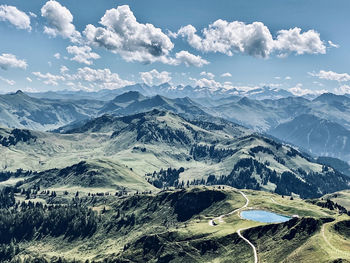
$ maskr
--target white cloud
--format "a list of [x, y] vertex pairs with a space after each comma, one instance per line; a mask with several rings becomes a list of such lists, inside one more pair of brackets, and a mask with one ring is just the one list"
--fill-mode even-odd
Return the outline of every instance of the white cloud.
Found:
[[201, 58], [201, 56], [197, 55], [197, 56], [192, 54], [187, 51], [184, 51], [184, 50], [175, 54], [176, 60], [174, 64], [177, 65], [184, 63], [187, 67], [188, 66], [203, 67], [201, 66], [206, 65], [210, 63], [206, 60]]
[[31, 73], [39, 79], [39, 80], [43, 80], [44, 83], [48, 85], [58, 86], [58, 81], [63, 81], [66, 79], [62, 76], [58, 75], [54, 75], [50, 73], [42, 74], [44, 73], [38, 72], [33, 72]]
[[56, 59], [60, 59], [60, 53], [55, 53], [54, 56]]
[[150, 86], [155, 85], [159, 85], [170, 81], [171, 79], [170, 73], [166, 71], [159, 72], [155, 69], [152, 70], [148, 72], [140, 72], [140, 74], [142, 81], [146, 84]]
[[89, 44], [103, 47], [115, 53], [120, 54], [123, 59], [127, 61], [137, 61], [145, 63], [151, 63], [157, 61], [165, 63], [169, 63], [168, 55], [174, 46], [169, 37], [158, 28], [151, 24], [145, 24], [139, 23], [127, 4], [106, 11], [99, 23], [104, 27], [96, 27], [90, 24], [85, 27], [84, 34]]
[[319, 79], [332, 80], [340, 82], [345, 82], [350, 81], [350, 75], [346, 73], [337, 73], [332, 71], [328, 71], [320, 70], [318, 73], [312, 72], [308, 74], [315, 77], [318, 77]]
[[26, 69], [27, 65], [26, 61], [24, 60], [17, 59], [15, 55], [11, 54], [3, 53], [4, 54], [0, 55], [0, 68], [4, 69], [2, 70], [6, 70], [9, 68], [17, 68]]
[[294, 87], [287, 90], [293, 94], [293, 95], [297, 96], [314, 95], [320, 95], [324, 93], [327, 93], [328, 91], [324, 89], [322, 90], [315, 90], [305, 89], [303, 88], [303, 84], [299, 83]]
[[328, 42], [329, 46], [334, 48], [338, 48], [341, 46], [337, 44], [336, 44], [329, 40]]
[[75, 61], [89, 65], [93, 64], [94, 63], [90, 60], [97, 59], [101, 58], [100, 57], [97, 53], [92, 52], [92, 49], [88, 46], [69, 46], [66, 48], [68, 53], [71, 54], [75, 55], [71, 60]]
[[198, 35], [195, 27], [190, 25], [180, 28], [177, 33], [172, 33], [171, 36], [176, 37], [180, 36], [186, 38], [189, 44], [196, 49], [205, 52], [216, 52], [225, 54], [231, 56], [235, 53], [240, 53], [255, 57], [264, 58], [268, 57], [273, 52], [277, 52], [279, 57], [285, 57], [290, 53], [294, 53], [299, 55], [304, 54], [326, 54], [326, 48], [318, 33], [314, 30], [310, 30], [302, 33], [300, 28], [295, 28], [287, 30], [281, 30], [277, 32], [277, 37], [273, 39], [271, 32], [262, 22], [255, 22], [251, 24], [246, 24], [239, 21], [229, 22], [219, 19], [202, 30], [202, 36]]
[[212, 90], [216, 90], [223, 87], [224, 86], [220, 83], [212, 79], [202, 78], [200, 79], [191, 79], [195, 81], [195, 85], [200, 87], [204, 87], [208, 88]]
[[10, 80], [2, 77], [3, 76], [0, 76], [0, 80], [6, 83], [11, 86], [13, 86], [16, 82], [14, 80]]
[[301, 33], [301, 28], [295, 28], [287, 30], [281, 30], [277, 32], [277, 38], [274, 42], [274, 49], [282, 54], [294, 53], [298, 55], [309, 54], [326, 54], [326, 48], [323, 42], [320, 38], [319, 33], [313, 30], [311, 30]]
[[232, 77], [232, 74], [228, 72], [221, 74], [221, 77]]
[[335, 88], [334, 90], [336, 94], [344, 95], [345, 94], [350, 94], [350, 86], [348, 85], [343, 85], [338, 88]]
[[125, 86], [134, 84], [134, 82], [126, 80], [121, 79], [119, 75], [117, 73], [113, 73], [108, 69], [94, 69], [87, 67], [83, 67], [85, 68], [79, 68], [76, 74], [72, 75], [70, 75], [70, 79], [73, 80], [79, 80], [89, 82], [91, 82], [93, 88], [96, 84], [99, 88], [113, 89], [120, 88]]
[[1, 5], [0, 6], [0, 21], [7, 21], [15, 26], [16, 28], [21, 29], [25, 29], [29, 31], [31, 30], [30, 22], [30, 18], [27, 14], [22, 11], [18, 10], [15, 6]]
[[60, 67], [60, 71], [62, 75], [63, 74], [67, 72], [68, 71], [70, 70], [65, 66], [64, 65]]
[[29, 82], [32, 82], [32, 79], [28, 77], [25, 79]]
[[62, 6], [59, 2], [53, 0], [49, 0], [41, 9], [41, 15], [47, 19], [48, 25], [44, 29], [44, 33], [45, 33], [54, 37], [58, 35], [62, 36], [64, 38], [68, 38], [74, 43], [80, 42], [81, 34], [77, 31], [76, 31], [75, 27], [72, 22], [73, 22], [73, 17], [70, 11], [66, 7]]
[[210, 72], [206, 72], [204, 71], [200, 73], [201, 76], [205, 76], [209, 78], [210, 79], [212, 79], [216, 76], [212, 73]]
[[293, 79], [289, 76], [286, 76], [285, 79], [286, 80], [290, 80]]

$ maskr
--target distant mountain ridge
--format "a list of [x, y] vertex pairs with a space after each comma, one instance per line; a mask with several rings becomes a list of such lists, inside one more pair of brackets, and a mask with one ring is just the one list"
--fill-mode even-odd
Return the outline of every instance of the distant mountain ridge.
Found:
[[308, 114], [303, 114], [288, 122], [279, 125], [268, 132], [272, 135], [299, 146], [319, 156], [326, 156], [339, 158], [347, 160], [350, 160], [350, 131], [341, 126], [340, 124], [316, 117], [316, 116]]
[[350, 98], [344, 95], [338, 95], [330, 93], [325, 93], [312, 100], [299, 97], [293, 97], [283, 98], [276, 100], [271, 99], [263, 100], [255, 100], [245, 97], [241, 99], [235, 99], [231, 102], [220, 104], [205, 108], [207, 112], [215, 116], [218, 116], [258, 131], [270, 134], [284, 141], [289, 142], [314, 154], [319, 155], [340, 158], [346, 161], [350, 161], [348, 144], [350, 125]]
[[[209, 90], [205, 88], [187, 86], [183, 87], [173, 87], [167, 83], [151, 87], [144, 84], [136, 84], [116, 90], [102, 90], [98, 92], [87, 93], [82, 91], [72, 92], [65, 91], [57, 93], [49, 92], [48, 96], [54, 94], [66, 97], [65, 99], [40, 99], [31, 97], [20, 91], [12, 94], [0, 95], [0, 126], [15, 128], [24, 128], [44, 131], [51, 130], [64, 133], [80, 126], [92, 119], [104, 115], [124, 116], [149, 111], [154, 109], [171, 111], [189, 119], [199, 119], [216, 123], [217, 119], [222, 118], [252, 129], [256, 131], [270, 134], [282, 140], [293, 144], [316, 155], [335, 157], [350, 162], [350, 157], [348, 153], [348, 139], [347, 130], [350, 130], [350, 100], [349, 96], [326, 93], [311, 100], [300, 97], [294, 97], [282, 90], [266, 87], [250, 90], [243, 94], [248, 95], [241, 98], [242, 92], [237, 95], [231, 95], [237, 91]], [[299, 116], [311, 115], [313, 119], [329, 121], [328, 122], [320, 121], [328, 126], [314, 123], [314, 127], [310, 126], [307, 119]], [[311, 138], [312, 143], [305, 143], [306, 138], [311, 130], [315, 138]], [[174, 96], [176, 95], [185, 95], [196, 96], [195, 98]], [[281, 127], [289, 125], [298, 125], [283, 130]], [[304, 128], [309, 124], [309, 131]], [[294, 135], [289, 134], [294, 128]], [[280, 94], [277, 100], [275, 94]], [[270, 99], [263, 99], [265, 95]]]
[[26, 94], [21, 91], [17, 91], [16, 93], [0, 95], [0, 126], [12, 128], [25, 128], [44, 131], [52, 130], [69, 125], [73, 125], [107, 113], [119, 116], [127, 115], [147, 111], [154, 109], [170, 110], [176, 113], [180, 113], [189, 118], [210, 118], [212, 117], [201, 109], [200, 105], [188, 98], [181, 98], [171, 99], [158, 95], [151, 97], [147, 97], [136, 91], [130, 91], [117, 96], [108, 101], [85, 99], [78, 100], [34, 98]]
[[27, 128], [37, 130], [49, 130], [77, 120], [81, 120], [97, 114], [97, 109], [101, 107], [102, 103], [100, 101], [82, 100], [73, 102], [71, 101], [46, 99], [39, 99], [31, 97], [21, 91], [17, 91], [16, 93], [0, 95], [0, 125], [6, 127]]
[[33, 93], [28, 93], [28, 95], [38, 98], [71, 99], [77, 100], [84, 99], [94, 99], [106, 101], [110, 100], [110, 98], [131, 91], [135, 91], [139, 92], [145, 96], [152, 96], [159, 95], [171, 98], [184, 97], [188, 97], [192, 99], [205, 98], [209, 97], [213, 99], [219, 99], [231, 96], [247, 97], [260, 100], [265, 99], [276, 99], [294, 96], [292, 93], [284, 89], [266, 86], [260, 87], [254, 87], [247, 89], [240, 89], [234, 88], [230, 89], [220, 88], [213, 89], [209, 87], [192, 86], [188, 85], [184, 86], [184, 85], [173, 86], [168, 83], [164, 83], [160, 85], [156, 85], [150, 86], [143, 83], [136, 84], [127, 86], [117, 89], [110, 90], [106, 89], [94, 92], [81, 91], [70, 91], [66, 90], [53, 92], [54, 91]]

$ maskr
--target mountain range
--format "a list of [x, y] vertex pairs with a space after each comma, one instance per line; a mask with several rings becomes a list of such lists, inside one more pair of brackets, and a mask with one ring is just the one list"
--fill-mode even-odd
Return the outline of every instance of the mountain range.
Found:
[[141, 84], [136, 84], [127, 86], [117, 89], [104, 89], [94, 92], [82, 91], [84, 90], [74, 91], [67, 90], [59, 91], [37, 92], [32, 92], [27, 94], [33, 97], [39, 98], [79, 100], [86, 99], [94, 99], [106, 101], [110, 100], [111, 97], [114, 97], [129, 91], [136, 91], [146, 96], [152, 96], [159, 95], [171, 98], [185, 97], [189, 97], [192, 99], [201, 99], [205, 98], [218, 99], [222, 99], [230, 96], [247, 97], [260, 100], [265, 99], [278, 99], [293, 96], [293, 94], [285, 89], [272, 87], [268, 86], [247, 88], [248, 89], [243, 89], [231, 88], [233, 89], [202, 87], [198, 86], [182, 85], [175, 86], [165, 83], [151, 86], [143, 83]]
[[[347, 159], [348, 129], [337, 121], [325, 119], [346, 106], [347, 98], [329, 96], [311, 100], [292, 97], [275, 100], [260, 100], [232, 95], [225, 98], [171, 98], [160, 95], [147, 96], [137, 91], [128, 91], [105, 100], [89, 100], [34, 98], [20, 92], [1, 96], [1, 114], [12, 117], [4, 120], [0, 132], [0, 262], [126, 262], [231, 262], [233, 258], [240, 262], [251, 262], [256, 255], [263, 262], [303, 262], [311, 258], [321, 258], [320, 262], [340, 262], [349, 256], [344, 253], [339, 256], [338, 251], [348, 251], [348, 200], [350, 185], [350, 169], [347, 163], [331, 156]], [[271, 213], [288, 221], [281, 223], [261, 222], [257, 219], [245, 218], [244, 213]], [[329, 240], [343, 244], [336, 251], [328, 245]], [[265, 117], [270, 112], [274, 112], [270, 119]], [[310, 110], [305, 113], [302, 105]]]
[[[107, 114], [117, 116], [124, 116], [156, 109], [172, 111], [188, 119], [198, 119], [216, 122], [218, 117], [252, 129], [258, 132], [266, 133], [295, 146], [316, 156], [327, 156], [341, 159], [346, 161], [350, 161], [348, 141], [350, 125], [350, 100], [347, 96], [328, 93], [311, 100], [300, 97], [285, 97], [277, 99], [253, 99], [253, 93], [248, 97], [242, 97], [237, 95], [223, 96], [169, 98], [161, 95], [146, 95], [162, 90], [162, 93], [170, 96], [179, 95], [167, 84], [151, 88], [145, 85], [138, 84], [132, 86], [128, 86], [119, 90], [107, 90], [91, 93], [81, 91], [77, 92], [62, 92], [42, 94], [32, 94], [28, 95], [20, 91], [12, 94], [0, 95], [0, 125], [11, 128], [25, 128], [44, 131], [51, 130], [62, 132], [84, 124], [91, 119]], [[272, 89], [264, 87], [263, 93], [276, 92]], [[44, 96], [54, 97], [56, 99], [49, 99]], [[114, 98], [113, 93], [118, 94]], [[181, 94], [192, 94], [187, 92]], [[190, 90], [189, 86], [186, 90]]]
[[[2, 134], [3, 138], [15, 137], [16, 144], [1, 146], [5, 159], [0, 161], [0, 165], [6, 170], [14, 170], [21, 168], [25, 170], [44, 171], [55, 168], [72, 170], [74, 165], [85, 159], [100, 160], [99, 163], [115, 162], [130, 168], [139, 176], [146, 176], [150, 183], [155, 179], [147, 175], [161, 170], [170, 168], [181, 169], [176, 178], [171, 180], [167, 177], [157, 179], [162, 185], [175, 186], [179, 184], [225, 184], [239, 188], [262, 189], [286, 195], [295, 194], [304, 197], [316, 197], [330, 192], [349, 188], [350, 178], [328, 166], [319, 164], [314, 160], [304, 155], [291, 147], [276, 142], [270, 139], [254, 133], [244, 127], [227, 122], [215, 123], [197, 120], [189, 120], [169, 111], [161, 111], [156, 109], [148, 112], [120, 117], [105, 115], [89, 121], [79, 127], [67, 131], [63, 134], [46, 133], [29, 131], [27, 140], [16, 139], [17, 133], [13, 134], [11, 130], [4, 130]], [[43, 177], [38, 183], [39, 185], [49, 178], [47, 174], [62, 174], [62, 172], [47, 171], [38, 175]], [[61, 182], [57, 182], [62, 176], [56, 176], [55, 184], [66, 185], [66, 174]], [[93, 173], [97, 181], [108, 181], [113, 179], [98, 179], [98, 173]], [[74, 181], [76, 183], [87, 180], [82, 178]], [[85, 172], [78, 175], [85, 177]]]
[[188, 118], [211, 117], [201, 109], [198, 104], [188, 98], [181, 98], [171, 99], [158, 95], [151, 97], [142, 96], [139, 92], [132, 91], [124, 93], [115, 97], [108, 101], [85, 99], [80, 100], [60, 99], [34, 98], [26, 94], [21, 91], [17, 91], [16, 93], [0, 95], [0, 125], [4, 127], [15, 128], [25, 128], [44, 131], [56, 129], [60, 127], [103, 115], [107, 113], [119, 116], [148, 111], [155, 108], [159, 109], [168, 110], [182, 114]]

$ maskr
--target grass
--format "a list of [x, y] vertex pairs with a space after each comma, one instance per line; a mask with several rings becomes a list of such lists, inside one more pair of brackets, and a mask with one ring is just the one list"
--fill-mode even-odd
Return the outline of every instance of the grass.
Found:
[[344, 219], [350, 220], [348, 216], [343, 215], [336, 218], [335, 222], [326, 223], [317, 234], [311, 237], [307, 242], [288, 257], [284, 262], [313, 262], [312, 259], [317, 258], [318, 262], [332, 262], [338, 259], [341, 259], [350, 261], [350, 241], [345, 239], [337, 233], [332, 229], [335, 224], [340, 221]]
[[[232, 262], [232, 258], [239, 262], [253, 262], [253, 254], [250, 246], [237, 236], [237, 230], [243, 228], [250, 228], [242, 233], [256, 245], [260, 262], [312, 262], [316, 258], [321, 262], [331, 262], [339, 258], [350, 260], [348, 252], [350, 248], [350, 240], [334, 230], [334, 224], [341, 221], [350, 219], [345, 215], [341, 216], [332, 211], [317, 206], [298, 198], [293, 199], [262, 191], [242, 190], [250, 200], [248, 208], [263, 209], [289, 216], [296, 214], [307, 219], [314, 220], [309, 222], [321, 222], [321, 218], [329, 217], [334, 218], [335, 222], [325, 223], [323, 232], [321, 223], [315, 228], [309, 223], [302, 225], [304, 219], [300, 219], [297, 224], [289, 227], [282, 224], [272, 225], [242, 219], [238, 212], [223, 218], [224, 222], [220, 222], [215, 226], [210, 226], [208, 221], [217, 216], [228, 213], [243, 206], [246, 201], [236, 189], [225, 186], [225, 190], [211, 187], [190, 188], [185, 192], [198, 191], [220, 191], [226, 194], [226, 199], [214, 203], [185, 222], [178, 222], [174, 213], [172, 199], [168, 199], [177, 191], [167, 191], [150, 195], [128, 196], [121, 199], [114, 196], [101, 197], [100, 201], [90, 205], [94, 210], [100, 212], [103, 222], [108, 222], [119, 209], [125, 217], [133, 212], [136, 216], [136, 225], [131, 228], [122, 228], [117, 231], [105, 232], [105, 223], [99, 227], [97, 233], [90, 238], [70, 241], [60, 238], [47, 238], [20, 243], [21, 250], [20, 257], [27, 255], [42, 256], [49, 258], [60, 256], [70, 260], [98, 260], [111, 257], [140, 262], [156, 262], [161, 259], [173, 262]], [[151, 244], [161, 243], [163, 247], [148, 248], [143, 238], [153, 240]], [[291, 239], [284, 238], [293, 229], [298, 229], [295, 237]], [[107, 207], [107, 213], [101, 215], [103, 207]], [[86, 193], [81, 196], [85, 200], [89, 200]], [[309, 228], [313, 228], [310, 232], [304, 232]], [[63, 194], [58, 191], [58, 198]], [[151, 210], [156, 203], [156, 210]]]
[[334, 202], [339, 204], [340, 205], [344, 207], [348, 210], [350, 210], [350, 190], [343, 190], [345, 191], [341, 191], [334, 193], [326, 195], [322, 198], [326, 199], [330, 199]]

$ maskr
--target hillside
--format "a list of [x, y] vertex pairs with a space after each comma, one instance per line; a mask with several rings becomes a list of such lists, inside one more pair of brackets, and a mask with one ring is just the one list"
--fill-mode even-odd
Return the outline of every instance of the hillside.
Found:
[[334, 168], [344, 174], [350, 176], [350, 165], [346, 162], [336, 158], [328, 157], [324, 157], [324, 156], [322, 157], [318, 157], [317, 160], [318, 163], [333, 167]]
[[259, 132], [265, 132], [285, 141], [289, 142], [310, 152], [316, 156], [319, 155], [339, 158], [345, 161], [349, 161], [347, 139], [349, 135], [350, 119], [350, 101], [348, 97], [344, 95], [338, 95], [327, 93], [319, 96], [312, 100], [310, 100], [300, 97], [291, 97], [276, 99], [255, 100], [249, 97], [245, 97], [240, 99], [232, 98], [232, 100], [223, 100], [221, 104], [216, 101], [213, 102], [202, 100], [205, 105], [204, 110], [214, 116], [218, 116], [250, 128]]
[[268, 131], [268, 133], [278, 138], [299, 146], [318, 156], [326, 156], [338, 158], [345, 160], [350, 160], [350, 131], [346, 129], [342, 126], [334, 122], [319, 118], [313, 115], [308, 114], [303, 114], [288, 122], [283, 123]]
[[71, 122], [88, 118], [96, 115], [97, 109], [101, 107], [101, 102], [93, 100], [82, 100], [78, 102], [74, 102], [67, 100], [37, 99], [27, 95], [21, 91], [17, 91], [16, 93], [0, 95], [0, 125], [2, 126], [14, 128], [25, 128], [37, 130], [50, 130], [67, 124]]
[[[125, 93], [117, 92], [117, 96], [109, 96], [107, 100], [97, 100], [92, 96], [87, 99], [83, 96], [79, 99], [73, 99], [73, 93], [67, 93], [67, 96], [55, 96], [48, 98], [39, 94], [35, 98], [33, 93], [29, 96], [21, 91], [0, 96], [0, 126], [12, 128], [24, 128], [43, 131], [53, 130], [62, 131], [77, 124], [83, 123], [93, 118], [107, 114], [122, 116], [149, 111], [153, 109], [166, 110], [183, 115], [184, 117], [192, 119], [212, 119], [214, 118], [202, 110], [199, 105], [187, 97], [170, 99], [159, 95], [147, 97], [136, 91], [129, 91]], [[52, 92], [47, 93], [52, 95]]]
[[157, 190], [141, 177], [136, 174], [129, 168], [123, 165], [107, 160], [90, 160], [88, 161], [83, 161], [68, 167], [60, 169], [56, 168], [39, 172], [29, 176], [24, 177], [22, 187], [28, 188], [33, 187], [38, 187], [46, 189], [79, 189], [86, 192], [96, 189], [107, 191], [118, 191], [122, 190], [127, 191], [151, 191]]
[[0, 162], [6, 170], [14, 170], [21, 168], [27, 170], [42, 171], [54, 168], [64, 168], [85, 160], [100, 158], [106, 158], [131, 168], [134, 172], [150, 181], [155, 181], [149, 174], [153, 174], [167, 168], [184, 169], [175, 178], [164, 176], [157, 179], [157, 184], [172, 186], [176, 183], [185, 185], [208, 184], [225, 184], [239, 188], [262, 189], [286, 195], [296, 194], [304, 198], [315, 197], [328, 193], [349, 188], [350, 178], [328, 166], [319, 164], [292, 148], [251, 132], [238, 125], [223, 121], [217, 123], [195, 120], [187, 120], [171, 112], [155, 110], [149, 112], [121, 117], [117, 117], [106, 115], [92, 120], [66, 134], [58, 134], [31, 132], [37, 139], [10, 146], [0, 146], [6, 158]]
[[247, 97], [227, 103], [223, 102], [222, 104], [213, 106], [208, 108], [208, 112], [216, 116], [219, 116], [229, 120], [260, 131], [267, 131], [276, 127], [280, 124], [290, 121], [296, 117], [305, 114], [310, 114], [322, 119], [337, 123], [347, 129], [350, 127], [350, 120], [349, 116], [350, 110], [350, 99], [344, 95], [337, 95], [329, 93], [321, 95], [313, 100], [309, 100], [301, 97], [291, 97], [276, 99], [255, 100], [255, 99]]
[[[58, 203], [65, 195], [62, 191], [44, 200], [57, 205], [51, 207], [32, 204], [44, 197], [47, 193], [39, 193], [21, 204], [21, 210], [11, 203], [12, 212], [3, 209], [0, 218], [0, 231], [5, 234], [0, 237], [0, 256], [3, 261], [12, 262], [25, 259], [29, 262], [86, 262], [86, 260], [97, 262], [204, 262], [212, 261], [227, 262], [234, 258], [242, 262], [251, 262], [254, 258], [252, 248], [236, 233], [242, 229], [243, 236], [255, 244], [259, 261], [278, 262], [284, 261], [291, 262], [296, 256], [301, 263], [310, 257], [310, 250], [315, 256], [322, 249], [320, 262], [332, 262], [337, 259], [349, 259], [346, 253], [347, 240], [337, 253], [325, 244], [328, 237], [334, 245], [343, 233], [341, 229], [349, 217], [342, 215], [334, 211], [314, 205], [297, 198], [293, 200], [269, 193], [256, 191], [243, 191], [248, 201], [248, 208], [263, 209], [290, 216], [298, 214], [301, 218], [294, 218], [284, 223], [268, 224], [242, 219], [239, 212], [229, 213], [244, 207], [245, 200], [240, 192], [232, 188], [221, 189], [209, 187], [202, 187], [160, 192], [156, 194], [138, 194], [126, 196], [80, 194], [61, 207]], [[214, 226], [208, 225], [208, 220], [222, 214], [228, 214]], [[22, 193], [9, 193], [17, 200], [21, 200]], [[8, 227], [11, 217], [14, 228]], [[321, 228], [325, 228], [325, 237], [323, 237]], [[334, 226], [338, 232], [330, 232]], [[14, 231], [22, 227], [23, 231]], [[311, 250], [305, 249], [306, 245]]]
[[199, 105], [187, 97], [183, 98], [179, 98], [171, 99], [158, 95], [151, 97], [144, 97], [141, 93], [134, 91], [130, 91], [116, 97], [110, 101], [100, 110], [99, 114], [110, 114], [122, 116], [144, 112], [154, 109], [171, 111], [175, 113], [180, 114], [188, 118], [198, 118], [201, 116], [207, 118], [211, 117], [201, 109], [200, 110]]

